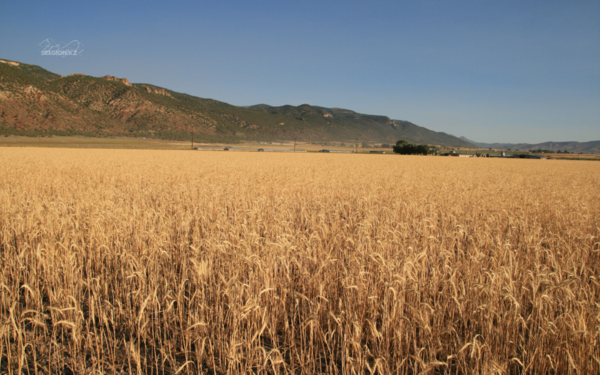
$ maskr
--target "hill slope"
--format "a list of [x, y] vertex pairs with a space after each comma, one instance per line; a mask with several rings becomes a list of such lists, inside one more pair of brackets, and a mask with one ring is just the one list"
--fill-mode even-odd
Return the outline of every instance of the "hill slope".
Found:
[[108, 76], [94, 77], [78, 74], [62, 77], [37, 66], [4, 60], [0, 61], [0, 134], [18, 134], [36, 136], [56, 134], [61, 135], [118, 136], [139, 136], [169, 139], [189, 139], [192, 130], [197, 139], [207, 141], [224, 141], [294, 139], [309, 141], [330, 141], [355, 140], [393, 143], [400, 139], [416, 143], [469, 147], [469, 143], [447, 134], [432, 131], [406, 121], [392, 120], [387, 117], [360, 114], [349, 110], [318, 107], [308, 105], [275, 107], [264, 105], [240, 107], [210, 99], [206, 99], [172, 91], [149, 84], [132, 84], [126, 79]]
[[302, 131], [310, 134], [314, 138], [318, 139], [322, 137], [323, 139], [336, 138], [340, 140], [376, 140], [391, 143], [401, 139], [414, 143], [421, 143], [452, 146], [469, 147], [474, 145], [442, 132], [435, 132], [407, 121], [393, 120], [385, 116], [367, 115], [358, 113], [350, 110], [337, 108], [326, 108], [304, 104], [296, 107], [287, 105], [279, 107], [273, 107], [262, 104], [261, 105], [246, 107], [253, 110], [276, 115], [283, 115], [290, 119], [298, 120], [304, 123]]

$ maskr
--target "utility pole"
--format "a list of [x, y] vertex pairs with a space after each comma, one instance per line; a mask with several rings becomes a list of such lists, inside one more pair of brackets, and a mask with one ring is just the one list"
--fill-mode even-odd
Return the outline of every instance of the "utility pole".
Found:
[[296, 151], [296, 139], [297, 139], [295, 136], [294, 141], [294, 154]]
[[355, 153], [359, 152], [357, 151], [358, 149], [358, 138], [356, 138], [355, 147]]
[[191, 148], [193, 151], [194, 147], [194, 132], [192, 128], [191, 137]]

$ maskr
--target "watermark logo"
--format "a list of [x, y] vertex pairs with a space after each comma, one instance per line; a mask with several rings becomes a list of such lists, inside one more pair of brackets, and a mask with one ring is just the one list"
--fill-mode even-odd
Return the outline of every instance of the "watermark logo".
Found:
[[73, 40], [66, 44], [62, 44], [57, 43], [52, 39], [48, 38], [39, 44], [42, 48], [41, 53], [42, 56], [59, 56], [63, 57], [70, 56], [75, 56], [80, 55], [83, 51], [83, 44], [77, 40]]

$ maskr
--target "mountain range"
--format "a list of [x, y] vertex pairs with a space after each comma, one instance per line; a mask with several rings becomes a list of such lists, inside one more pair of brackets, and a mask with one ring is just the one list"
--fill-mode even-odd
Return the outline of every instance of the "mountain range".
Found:
[[0, 63], [0, 135], [48, 136], [53, 135], [81, 135], [102, 137], [113, 136], [130, 136], [180, 140], [190, 139], [192, 131], [196, 140], [208, 142], [237, 142], [247, 140], [261, 141], [293, 139], [316, 142], [347, 141], [394, 143], [401, 139], [410, 142], [455, 147], [473, 147], [472, 143], [442, 132], [436, 132], [406, 121], [391, 119], [385, 116], [367, 115], [345, 109], [320, 107], [307, 104], [276, 107], [264, 104], [240, 107], [211, 99], [201, 98], [145, 83], [130, 83], [128, 79], [111, 76], [97, 77], [76, 73], [66, 76], [56, 74], [35, 65], [2, 59]]
[[578, 142], [574, 141], [566, 142], [552, 142], [552, 141], [534, 144], [522, 143], [517, 144], [507, 143], [482, 143], [471, 140], [463, 136], [459, 138], [467, 142], [482, 148], [503, 149], [520, 150], [518, 151], [537, 150], [564, 151], [579, 153], [600, 153], [600, 141]]

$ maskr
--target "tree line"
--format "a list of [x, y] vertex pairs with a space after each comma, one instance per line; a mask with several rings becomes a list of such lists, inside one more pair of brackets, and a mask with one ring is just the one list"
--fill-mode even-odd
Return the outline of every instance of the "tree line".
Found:
[[393, 148], [393, 152], [403, 155], [427, 155], [435, 153], [435, 152], [438, 149], [435, 147], [423, 144], [415, 144], [409, 143], [403, 140], [399, 140]]

